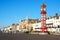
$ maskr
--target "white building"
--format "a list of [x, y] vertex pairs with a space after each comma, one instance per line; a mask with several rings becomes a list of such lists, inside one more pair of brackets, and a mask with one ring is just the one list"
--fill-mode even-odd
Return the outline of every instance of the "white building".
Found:
[[[54, 17], [48, 17], [46, 20], [46, 26], [48, 31], [51, 32], [60, 32], [60, 15], [59, 17], [57, 13]], [[40, 31], [41, 26], [41, 22], [33, 24], [32, 23], [33, 27], [33, 31]]]
[[41, 23], [37, 23], [33, 24], [33, 31], [40, 31], [41, 25]]

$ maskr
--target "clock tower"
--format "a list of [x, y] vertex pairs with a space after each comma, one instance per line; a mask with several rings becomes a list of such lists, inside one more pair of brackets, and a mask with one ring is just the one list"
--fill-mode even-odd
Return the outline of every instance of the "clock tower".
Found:
[[39, 32], [46, 33], [47, 33], [46, 22], [46, 5], [43, 3], [42, 2], [41, 9], [41, 14], [40, 12], [41, 16], [41, 26], [40, 30], [42, 31]]

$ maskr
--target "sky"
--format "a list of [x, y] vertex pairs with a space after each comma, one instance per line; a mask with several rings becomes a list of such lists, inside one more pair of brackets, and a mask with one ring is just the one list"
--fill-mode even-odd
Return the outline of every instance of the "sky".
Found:
[[[43, 0], [0, 0], [0, 27], [3, 27], [8, 26], [14, 23], [16, 24], [17, 22], [18, 24], [21, 19], [25, 19], [28, 15], [28, 17], [33, 19], [37, 18], [40, 19], [41, 17], [40, 11], [42, 2], [43, 2]], [[46, 3], [46, 13], [47, 11], [46, 17], [53, 16], [56, 14], [57, 11], [60, 16], [60, 0], [44, 0], [45, 5]]]

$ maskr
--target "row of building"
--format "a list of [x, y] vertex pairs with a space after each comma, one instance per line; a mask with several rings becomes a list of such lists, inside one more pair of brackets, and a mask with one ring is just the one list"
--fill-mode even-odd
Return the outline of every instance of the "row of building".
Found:
[[[15, 32], [13, 33], [20, 32], [28, 32], [26, 31], [32, 32], [30, 31], [38, 32], [42, 30], [40, 30], [41, 26], [41, 19], [31, 19], [27, 17], [26, 19], [20, 20], [21, 21], [17, 24], [13, 24], [7, 27], [1, 28], [1, 31], [6, 33], [11, 32]], [[50, 16], [47, 18], [46, 19], [46, 25], [47, 29], [49, 32], [60, 33], [60, 16], [58, 14], [57, 12], [55, 16]]]
[[1, 28], [1, 31], [8, 33], [9, 32], [17, 32], [15, 31], [22, 32], [26, 32], [32, 30], [32, 24], [39, 22], [38, 21], [38, 19], [31, 19], [27, 17], [26, 19], [20, 20], [21, 21], [17, 24], [13, 24], [7, 27]]
[[[60, 33], [60, 16], [58, 14], [57, 12], [55, 16], [50, 16], [47, 18], [46, 19], [46, 25], [48, 32], [55, 33]], [[41, 29], [41, 22], [40, 22], [38, 23], [33, 24], [33, 31], [41, 31], [40, 27]], [[39, 21], [40, 21], [40, 20], [39, 19]]]

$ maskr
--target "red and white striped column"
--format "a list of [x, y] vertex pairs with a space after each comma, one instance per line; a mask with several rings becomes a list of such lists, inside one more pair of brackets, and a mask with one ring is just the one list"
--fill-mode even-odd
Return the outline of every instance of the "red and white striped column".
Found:
[[41, 26], [40, 30], [41, 28], [41, 32], [46, 32], [47, 31], [46, 24], [46, 5], [43, 3], [41, 7]]

